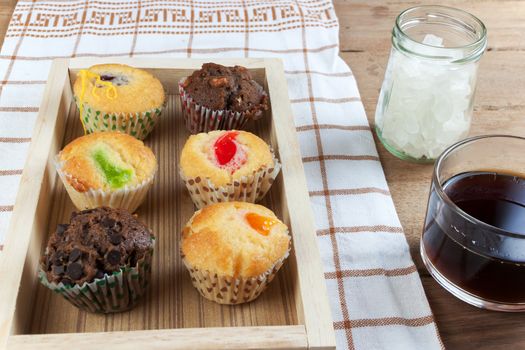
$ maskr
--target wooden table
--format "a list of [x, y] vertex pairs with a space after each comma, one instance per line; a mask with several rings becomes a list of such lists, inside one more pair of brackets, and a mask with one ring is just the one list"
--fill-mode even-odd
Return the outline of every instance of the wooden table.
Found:
[[[509, 349], [525, 348], [525, 316], [521, 314], [509, 314], [484, 311], [465, 304], [443, 290], [429, 275], [423, 266], [419, 254], [419, 240], [424, 217], [432, 166], [411, 164], [401, 161], [389, 154], [376, 139], [378, 149], [394, 201], [420, 274], [445, 345], [450, 349]], [[525, 2], [504, 0], [498, 1], [483, 0], [459, 1], [447, 0], [439, 3], [464, 9], [478, 16], [488, 27], [488, 49], [481, 61], [473, 125], [471, 134], [508, 133], [525, 136], [525, 6]], [[406, 8], [424, 3], [420, 1], [334, 0], [340, 23], [341, 56], [351, 67], [357, 80], [370, 123], [373, 123], [375, 108], [390, 49], [390, 34], [396, 15]], [[16, 0], [1, 0], [0, 5], [0, 37], [2, 41]]]
[[[500, 313], [481, 310], [463, 303], [441, 288], [429, 275], [422, 263], [419, 253], [419, 242], [425, 213], [432, 170], [432, 165], [419, 165], [400, 161], [389, 153], [376, 139], [376, 143], [395, 205], [407, 237], [409, 244], [443, 340], [448, 349], [510, 349], [525, 348], [525, 315]], [[515, 1], [448, 1], [438, 3], [467, 10], [482, 20], [488, 28], [488, 50], [481, 60], [473, 121], [471, 135], [509, 133], [525, 136], [525, 22], [525, 2]], [[334, 0], [340, 24], [341, 55], [354, 72], [370, 123], [373, 124], [375, 109], [390, 49], [391, 30], [396, 16], [404, 9], [425, 2], [417, 1], [382, 1], [378, 0], [354, 1]]]

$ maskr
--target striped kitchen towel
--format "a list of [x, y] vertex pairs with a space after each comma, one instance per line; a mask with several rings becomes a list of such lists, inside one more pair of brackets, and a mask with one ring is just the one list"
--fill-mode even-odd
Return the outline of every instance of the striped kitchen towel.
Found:
[[313, 208], [339, 349], [438, 349], [443, 347], [390, 195], [352, 72], [339, 56], [338, 23], [333, 5], [329, 0], [79, 0], [68, 1], [60, 0], [31, 1], [20, 0], [13, 14], [0, 55], [0, 243], [0, 248], [9, 222], [36, 117], [52, 59], [62, 57], [156, 56], [209, 58], [218, 57], [279, 57], [284, 61], [290, 96]]

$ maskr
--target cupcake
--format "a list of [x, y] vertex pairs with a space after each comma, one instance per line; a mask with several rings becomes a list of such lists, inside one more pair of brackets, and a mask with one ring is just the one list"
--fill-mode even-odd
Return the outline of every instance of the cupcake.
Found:
[[186, 126], [192, 134], [214, 130], [223, 130], [242, 129], [249, 120], [259, 119], [268, 108], [268, 98], [262, 87], [253, 79], [249, 71], [245, 68], [240, 66], [228, 67], [212, 63], [205, 63], [200, 70], [194, 72], [191, 76], [182, 79], [179, 83], [179, 88], [182, 110]]
[[272, 211], [260, 205], [242, 202], [230, 202], [210, 205], [196, 212], [182, 230], [181, 249], [183, 261], [189, 271], [193, 285], [203, 297], [221, 304], [238, 304], [254, 300], [263, 292], [275, 276], [289, 254], [291, 239], [289, 235], [287, 226], [278, 219]]
[[256, 202], [264, 197], [280, 170], [280, 165], [270, 148], [262, 139], [249, 132], [233, 130], [234, 131], [213, 131], [190, 136], [183, 148], [180, 160], [180, 174], [186, 186], [195, 205], [199, 208], [209, 204], [230, 201]]
[[81, 136], [70, 143], [56, 156], [56, 165], [58, 173], [74, 205], [80, 210], [104, 206], [116, 208], [125, 208], [131, 212], [135, 211], [144, 199], [148, 190], [153, 182], [157, 167], [156, 159], [151, 150], [140, 141], [131, 136], [117, 132], [102, 132]]
[[149, 73], [143, 70], [120, 64], [103, 64], [93, 66], [86, 70], [81, 70], [78, 75], [73, 87], [75, 99], [80, 112], [80, 117], [85, 133], [91, 133], [99, 131], [118, 131], [129, 134], [142, 140], [151, 132], [161, 114], [165, 100], [164, 90], [159, 80]]
[[73, 213], [69, 224], [60, 224], [49, 239], [46, 250], [40, 262], [39, 278], [42, 284], [61, 295], [75, 306], [86, 311], [107, 313], [123, 311], [132, 308], [145, 291], [148, 281], [155, 239], [150, 230], [126, 210], [102, 207]]

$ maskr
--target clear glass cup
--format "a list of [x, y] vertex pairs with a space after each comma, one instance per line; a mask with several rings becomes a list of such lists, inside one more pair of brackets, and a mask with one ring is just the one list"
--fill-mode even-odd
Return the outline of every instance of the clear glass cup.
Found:
[[[505, 175], [511, 185], [519, 185], [517, 190], [512, 186], [512, 193], [504, 200], [523, 204], [525, 194], [525, 138], [502, 135], [493, 135], [470, 138], [451, 146], [435, 162], [425, 222], [422, 235], [420, 250], [423, 261], [431, 275], [447, 290], [463, 301], [481, 308], [503, 311], [525, 311], [525, 227], [519, 233], [505, 230], [481, 221], [465, 212], [452, 201], [448, 187], [455, 183], [449, 180], [465, 173], [484, 172], [494, 176]], [[492, 195], [498, 188], [479, 186], [466, 187], [470, 195], [478, 196]], [[500, 211], [497, 215], [509, 215], [509, 212]], [[518, 217], [524, 223], [525, 218]]]
[[474, 16], [461, 10], [442, 6], [418, 6], [406, 10], [397, 17], [392, 33], [392, 47], [375, 114], [375, 128], [379, 139], [390, 152], [401, 159], [419, 162], [431, 162], [449, 146], [467, 136], [470, 126], [477, 78], [478, 62], [487, 45], [486, 29], [483, 23]]

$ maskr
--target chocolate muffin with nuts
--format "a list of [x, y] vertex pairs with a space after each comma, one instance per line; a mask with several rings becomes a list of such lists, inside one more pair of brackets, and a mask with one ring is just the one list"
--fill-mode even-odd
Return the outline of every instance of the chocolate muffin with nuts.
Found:
[[[107, 207], [102, 207], [72, 213], [70, 224], [60, 224], [50, 238], [44, 255], [41, 260], [41, 281], [48, 287], [63, 292], [63, 296], [77, 306], [90, 311], [110, 312], [128, 309], [143, 292], [154, 244], [154, 237], [151, 231], [134, 216], [124, 209], [115, 209]], [[107, 293], [116, 292], [117, 302], [109, 296], [106, 301], [99, 295], [88, 302], [71, 290], [76, 288], [81, 289], [83, 293], [90, 292], [97, 293], [95, 289], [104, 287], [108, 289]], [[133, 283], [134, 278], [137, 282]]]
[[244, 67], [240, 66], [228, 67], [213, 63], [205, 63], [200, 70], [193, 72], [191, 76], [182, 79], [179, 84], [179, 90], [183, 107], [183, 113], [186, 120], [186, 124], [192, 133], [205, 132], [218, 129], [222, 130], [241, 129], [248, 121], [260, 118], [268, 107], [268, 97], [261, 86], [253, 79], [249, 71]]

